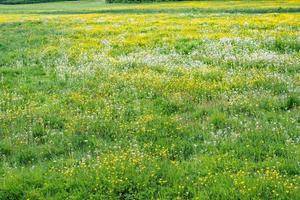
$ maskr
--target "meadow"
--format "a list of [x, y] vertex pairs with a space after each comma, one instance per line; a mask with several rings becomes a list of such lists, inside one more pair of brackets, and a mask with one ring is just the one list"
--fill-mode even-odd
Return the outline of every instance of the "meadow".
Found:
[[102, 1], [87, 1], [18, 5], [0, 5], [0, 200], [32, 199], [186, 199], [300, 199], [300, 1], [205, 1], [138, 4], [106, 4]]

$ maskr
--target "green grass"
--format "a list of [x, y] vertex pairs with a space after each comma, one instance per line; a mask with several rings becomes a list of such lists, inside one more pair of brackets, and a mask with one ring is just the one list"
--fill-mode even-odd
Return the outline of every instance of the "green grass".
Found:
[[299, 166], [300, 154], [299, 140], [300, 70], [299, 36], [300, 26], [300, 4], [296, 1], [229, 1], [164, 3], [156, 4], [108, 5], [101, 1], [81, 1], [24, 5], [0, 5], [0, 199], [295, 199], [299, 199], [300, 170]]
[[[63, 1], [69, 1], [67, 0], [0, 0], [0, 4], [6, 4], [10, 5], [19, 4], [27, 4], [42, 3], [56, 2]], [[70, 1], [72, 0], [68, 0]]]

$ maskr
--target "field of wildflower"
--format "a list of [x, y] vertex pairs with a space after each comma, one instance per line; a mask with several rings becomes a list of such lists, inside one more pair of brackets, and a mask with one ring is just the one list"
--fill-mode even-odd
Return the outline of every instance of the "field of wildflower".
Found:
[[145, 4], [106, 4], [102, 1], [85, 1], [22, 5], [0, 5], [0, 200], [32, 199], [186, 199], [300, 199], [300, 16], [300, 1], [286, 1], [209, 1]]

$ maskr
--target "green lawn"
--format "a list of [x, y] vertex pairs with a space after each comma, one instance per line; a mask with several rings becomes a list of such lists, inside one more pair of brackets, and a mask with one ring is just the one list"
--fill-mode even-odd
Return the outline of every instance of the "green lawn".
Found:
[[300, 1], [212, 1], [135, 4], [105, 4], [102, 0], [21, 5], [0, 5], [0, 200], [35, 199], [244, 199], [300, 199], [300, 28]]

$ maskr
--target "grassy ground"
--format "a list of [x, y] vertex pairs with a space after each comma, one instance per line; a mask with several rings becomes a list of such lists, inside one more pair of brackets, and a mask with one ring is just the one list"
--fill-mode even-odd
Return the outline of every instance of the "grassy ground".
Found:
[[300, 117], [299, 113], [300, 59], [300, 3], [296, 1], [190, 2], [132, 5], [107, 5], [102, 2], [84, 1], [29, 5], [0, 6], [0, 199], [202, 199], [300, 199], [300, 145]]

